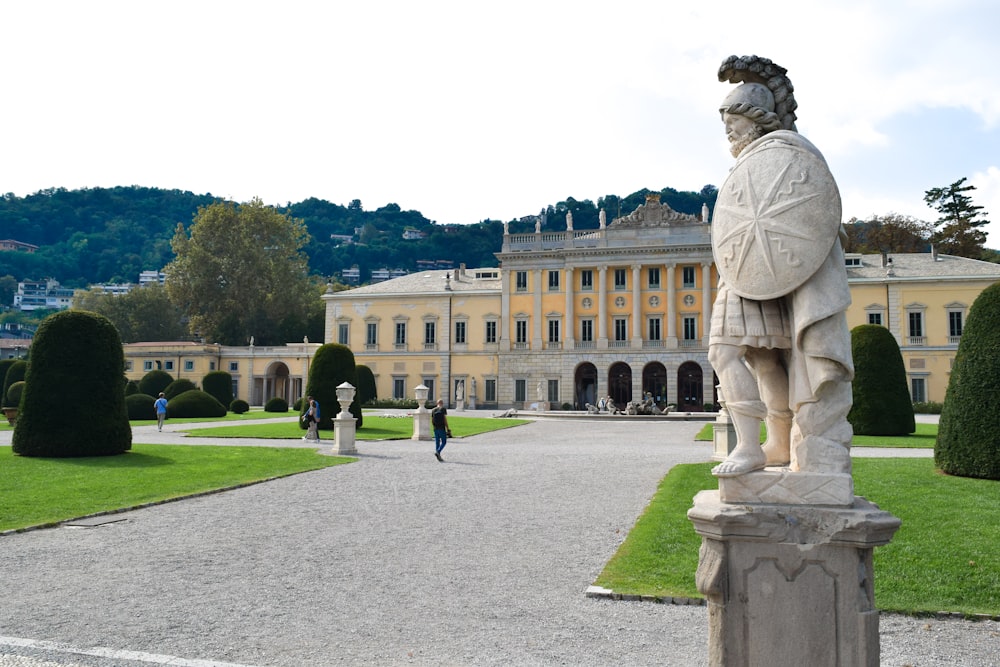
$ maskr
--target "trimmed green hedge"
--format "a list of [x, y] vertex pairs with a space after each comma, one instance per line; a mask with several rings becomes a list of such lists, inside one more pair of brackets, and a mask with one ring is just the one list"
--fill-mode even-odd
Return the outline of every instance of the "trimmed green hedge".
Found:
[[189, 390], [168, 401], [167, 407], [169, 416], [176, 418], [215, 417], [224, 417], [228, 410], [212, 396], [200, 390]]
[[228, 410], [236, 414], [243, 414], [249, 411], [249, 404], [245, 400], [241, 399], [234, 399], [230, 404]]
[[288, 403], [284, 398], [278, 397], [273, 397], [267, 401], [264, 407], [265, 412], [281, 413], [288, 412]]
[[961, 476], [1000, 480], [1000, 352], [1000, 283], [996, 283], [981, 292], [971, 307], [962, 334], [940, 418], [938, 435], [935, 447], [935, 462], [946, 473]]
[[124, 356], [121, 340], [115, 327], [106, 317], [88, 311], [68, 310], [51, 315], [41, 322], [33, 341], [31, 356], [13, 438], [13, 452], [27, 456], [50, 457], [83, 457], [121, 454], [131, 449], [131, 434], [124, 394]]
[[855, 367], [855, 376], [853, 382], [853, 405], [847, 417], [856, 434], [893, 436], [910, 434], [915, 431], [914, 411], [908, 388], [905, 367], [900, 350], [895, 338], [889, 330], [879, 325], [861, 325], [851, 330], [852, 355]]
[[7, 392], [12, 385], [25, 379], [28, 366], [28, 362], [24, 360], [15, 360], [8, 368], [5, 374], [0, 396], [1, 402], [3, 407], [17, 407], [18, 403], [9, 402], [7, 398]]
[[153, 404], [156, 399], [149, 395], [137, 393], [126, 396], [125, 401], [129, 420], [152, 420], [156, 419], [156, 412]]
[[187, 379], [182, 378], [175, 380], [165, 387], [163, 391], [165, 397], [168, 401], [185, 392], [198, 388], [193, 382]]
[[139, 382], [139, 392], [151, 396], [158, 396], [160, 392], [165, 392], [166, 387], [175, 379], [168, 373], [161, 370], [151, 370], [142, 377]]
[[225, 371], [211, 371], [202, 378], [202, 390], [211, 395], [223, 405], [228, 407], [234, 399], [232, 392], [232, 378], [231, 374]]
[[[320, 417], [319, 428], [329, 430], [333, 428], [333, 418], [340, 410], [335, 388], [346, 381], [357, 388], [358, 383], [354, 355], [348, 347], [340, 344], [331, 343], [320, 346], [317, 350], [310, 366], [306, 392], [307, 396], [312, 395], [320, 404]], [[360, 430], [363, 422], [361, 408], [356, 395], [349, 412], [357, 419], [356, 426]], [[308, 403], [303, 401], [302, 414], [308, 409]], [[304, 430], [307, 426], [300, 418], [299, 423]]]

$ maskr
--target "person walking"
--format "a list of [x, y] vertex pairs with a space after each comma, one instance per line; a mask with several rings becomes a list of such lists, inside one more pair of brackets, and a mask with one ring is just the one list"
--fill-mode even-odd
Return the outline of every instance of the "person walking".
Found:
[[302, 419], [308, 424], [307, 433], [303, 438], [303, 440], [319, 442], [318, 428], [318, 424], [320, 420], [320, 407], [318, 402], [311, 396], [307, 396], [308, 408]]
[[439, 399], [431, 414], [431, 420], [434, 431], [435, 439], [435, 456], [439, 462], [444, 462], [441, 453], [447, 443], [447, 439], [451, 434], [447, 419], [447, 410], [444, 405], [443, 400]]
[[158, 397], [154, 402], [158, 426], [158, 431], [162, 431], [163, 424], [166, 418], [167, 410], [167, 400], [163, 392], [160, 392]]

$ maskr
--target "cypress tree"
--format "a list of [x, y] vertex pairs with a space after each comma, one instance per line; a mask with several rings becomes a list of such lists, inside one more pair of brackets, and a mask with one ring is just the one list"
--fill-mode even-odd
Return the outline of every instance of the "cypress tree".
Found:
[[855, 374], [852, 386], [853, 404], [848, 419], [857, 435], [905, 435], [915, 431], [915, 422], [912, 402], [907, 386], [905, 367], [897, 341], [887, 328], [876, 325], [861, 325], [851, 330], [852, 354], [855, 367]]
[[[320, 404], [320, 417], [319, 429], [333, 429], [333, 419], [340, 410], [340, 405], [337, 400], [336, 387], [346, 381], [355, 387], [358, 386], [357, 370], [353, 353], [347, 346], [333, 343], [320, 346], [317, 350], [310, 365], [306, 391], [307, 396], [312, 395]], [[357, 420], [356, 426], [359, 430], [364, 422], [357, 392], [350, 408], [350, 412]], [[308, 409], [308, 403], [303, 401], [302, 414]], [[306, 425], [299, 419], [300, 426], [304, 429]]]

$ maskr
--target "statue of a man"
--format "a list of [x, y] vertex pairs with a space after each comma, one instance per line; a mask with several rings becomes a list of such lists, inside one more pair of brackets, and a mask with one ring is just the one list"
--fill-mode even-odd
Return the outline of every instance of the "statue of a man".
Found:
[[456, 384], [456, 401], [463, 401], [465, 397], [464, 384], [464, 380], [459, 380]]
[[[852, 400], [853, 363], [845, 312], [850, 302], [842, 244], [840, 196], [822, 154], [796, 131], [794, 90], [783, 69], [765, 58], [730, 56], [719, 69], [719, 80], [739, 83], [719, 108], [736, 162], [720, 191], [712, 227], [713, 251], [721, 279], [712, 313], [709, 359], [719, 376], [721, 395], [737, 434], [737, 444], [729, 456], [712, 471], [717, 477], [735, 477], [770, 465], [811, 472], [849, 473], [852, 430], [846, 419]], [[761, 419], [767, 424], [765, 445], [758, 444]]]

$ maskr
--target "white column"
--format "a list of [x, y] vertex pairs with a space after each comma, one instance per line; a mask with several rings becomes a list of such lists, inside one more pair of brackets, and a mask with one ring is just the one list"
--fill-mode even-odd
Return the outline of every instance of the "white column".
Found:
[[702, 299], [703, 303], [702, 312], [702, 345], [707, 348], [709, 344], [709, 338], [711, 323], [712, 297], [711, 282], [711, 262], [702, 262]]
[[[632, 302], [632, 321], [631, 344], [631, 349], [641, 349], [644, 334], [641, 319], [641, 265], [636, 264], [632, 266], [633, 287], [632, 292], [633, 297]], [[641, 386], [641, 374], [640, 376], [640, 388]]]
[[602, 349], [608, 349], [606, 304], [607, 298], [607, 286], [606, 282], [607, 270], [607, 266], [602, 266], [598, 268], [598, 334], [597, 348]]
[[678, 342], [676, 330], [677, 304], [676, 303], [675, 264], [666, 264], [664, 267], [667, 287], [666, 298], [666, 338], [665, 343], [666, 347], [676, 349], [678, 346]]

